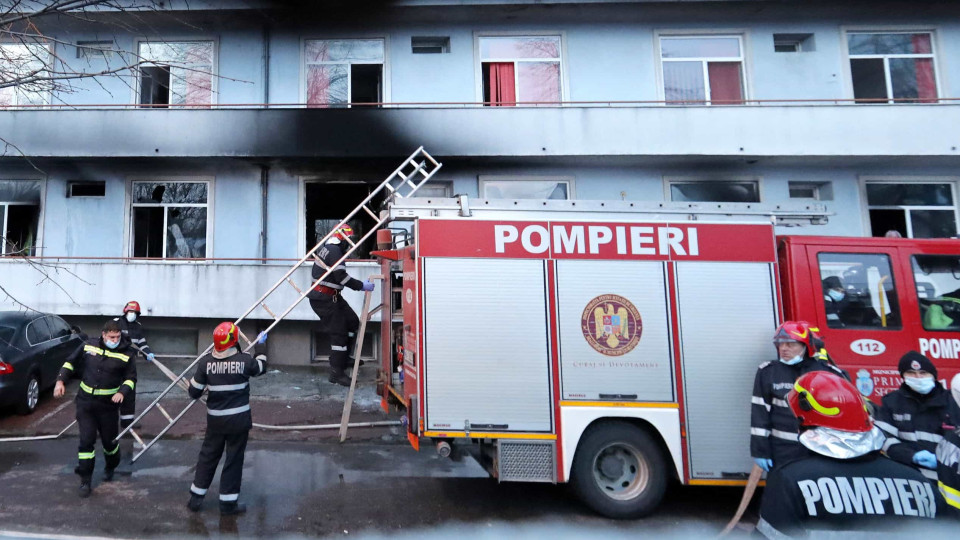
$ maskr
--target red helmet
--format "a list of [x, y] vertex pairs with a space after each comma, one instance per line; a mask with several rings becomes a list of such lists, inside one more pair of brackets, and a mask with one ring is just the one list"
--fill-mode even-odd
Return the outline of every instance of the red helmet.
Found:
[[822, 344], [822, 340], [818, 333], [818, 329], [813, 327], [805, 321], [784, 321], [777, 329], [772, 342], [776, 345], [780, 343], [791, 342], [798, 342], [805, 345], [807, 353], [811, 357], [815, 355]]
[[223, 322], [216, 327], [213, 333], [214, 348], [218, 352], [222, 352], [236, 345], [238, 342], [239, 331], [234, 323], [227, 322]]
[[133, 311], [140, 315], [141, 311], [140, 304], [136, 301], [130, 301], [124, 306], [122, 314], [123, 312], [124, 316], [128, 311]]
[[349, 225], [344, 224], [334, 230], [334, 236], [339, 239], [343, 240], [354, 235], [353, 230]]
[[787, 394], [787, 400], [791, 409], [804, 427], [824, 427], [841, 431], [862, 433], [871, 431], [873, 424], [861, 395], [853, 384], [839, 376], [826, 371], [815, 371], [804, 374], [797, 379], [792, 390]]

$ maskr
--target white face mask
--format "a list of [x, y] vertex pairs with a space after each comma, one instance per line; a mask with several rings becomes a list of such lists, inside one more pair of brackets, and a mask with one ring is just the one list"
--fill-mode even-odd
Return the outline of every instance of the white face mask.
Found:
[[115, 341], [106, 341], [105, 339], [104, 344], [105, 346], [110, 349], [114, 349], [118, 347], [119, 343], [119, 340]]
[[802, 361], [803, 359], [803, 354], [801, 354], [787, 360], [780, 358], [781, 362], [787, 365], [795, 365]]
[[936, 383], [932, 375], [931, 376], [922, 378], [910, 377], [905, 377], [903, 380], [908, 386], [916, 392], [924, 395], [930, 393], [933, 389]]
[[136, 321], [137, 316], [135, 312], [128, 312], [125, 317], [127, 321], [131, 323]]
[[828, 291], [828, 294], [832, 300], [839, 302], [840, 301], [844, 298], [845, 294], [844, 292], [832, 289]]

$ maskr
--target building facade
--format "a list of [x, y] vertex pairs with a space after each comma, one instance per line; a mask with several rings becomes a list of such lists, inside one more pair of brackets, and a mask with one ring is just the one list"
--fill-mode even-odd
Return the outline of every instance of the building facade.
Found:
[[[26, 306], [67, 316], [90, 332], [132, 298], [142, 302], [154, 350], [161, 355], [190, 356], [203, 349], [215, 324], [241, 315], [280, 275], [419, 145], [445, 164], [423, 193], [431, 196], [755, 203], [816, 202], [832, 213], [828, 224], [780, 230], [792, 234], [870, 236], [895, 231], [906, 237], [956, 237], [960, 172], [960, 7], [944, 2], [619, 1], [399, 1], [317, 8], [314, 3], [250, 2], [168, 3], [158, 10], [134, 13], [94, 12], [85, 17], [44, 21], [41, 28], [49, 40], [42, 48], [3, 41], [0, 72], [47, 65], [91, 73], [136, 63], [129, 72], [72, 81], [70, 89], [0, 88], [0, 135], [7, 144], [0, 162], [0, 219], [5, 239], [0, 267], [0, 285]], [[272, 356], [280, 363], [305, 364], [327, 354], [305, 302], [274, 333]], [[358, 260], [350, 268], [358, 279], [379, 271], [375, 264]], [[310, 268], [303, 267], [295, 280], [306, 285]], [[9, 297], [0, 308], [17, 308]]]

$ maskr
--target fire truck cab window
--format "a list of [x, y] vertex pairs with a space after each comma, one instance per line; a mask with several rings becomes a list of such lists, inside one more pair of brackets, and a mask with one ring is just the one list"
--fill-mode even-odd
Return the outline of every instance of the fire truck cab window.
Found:
[[940, 255], [918, 255], [912, 257], [912, 265], [921, 319], [925, 330], [935, 330], [960, 331], [960, 257]]
[[878, 254], [844, 253], [819, 253], [818, 257], [826, 320], [828, 328], [875, 329], [900, 329], [899, 301], [888, 255]]

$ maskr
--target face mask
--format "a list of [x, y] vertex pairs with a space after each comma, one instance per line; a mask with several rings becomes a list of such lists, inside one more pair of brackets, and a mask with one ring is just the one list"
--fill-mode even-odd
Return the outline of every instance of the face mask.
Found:
[[920, 378], [908, 377], [904, 378], [904, 382], [912, 389], [916, 392], [922, 394], [927, 394], [932, 391], [936, 383], [932, 376], [930, 377]]
[[829, 290], [828, 293], [829, 297], [833, 300], [838, 302], [842, 300], [844, 298], [845, 294], [844, 292], [836, 290]]
[[134, 312], [128, 312], [125, 317], [127, 321], [131, 323], [135, 321], [137, 317], [136, 313]]
[[110, 349], [114, 349], [118, 347], [119, 344], [119, 340], [114, 342], [110, 341], [104, 341], [105, 346]]
[[802, 361], [803, 360], [803, 356], [804, 355], [800, 354], [788, 360], [780, 359], [781, 362], [787, 365], [795, 365]]

